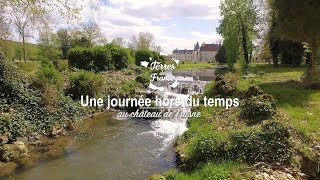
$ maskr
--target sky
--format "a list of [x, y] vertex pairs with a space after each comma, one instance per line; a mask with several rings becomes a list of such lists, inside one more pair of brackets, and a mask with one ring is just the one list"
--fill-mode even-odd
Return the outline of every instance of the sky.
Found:
[[141, 32], [149, 32], [153, 34], [157, 45], [160, 45], [163, 50], [162, 54], [171, 54], [175, 48], [182, 49], [193, 49], [195, 43], [198, 41], [201, 45], [203, 42], [208, 43], [218, 43], [221, 41], [221, 37], [217, 34], [216, 29], [219, 25], [219, 20], [221, 19], [219, 10], [220, 0], [110, 0], [106, 1], [96, 0], [81, 0], [83, 9], [80, 15], [82, 20], [93, 19], [97, 22], [106, 38], [110, 41], [116, 37], [123, 37], [128, 42], [133, 35], [137, 35]]

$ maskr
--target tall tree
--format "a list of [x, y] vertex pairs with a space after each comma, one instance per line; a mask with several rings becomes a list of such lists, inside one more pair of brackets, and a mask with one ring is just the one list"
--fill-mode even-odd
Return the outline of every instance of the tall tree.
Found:
[[4, 48], [2, 50], [4, 51], [5, 55], [8, 55], [8, 43], [7, 41], [11, 35], [10, 23], [5, 15], [4, 10], [3, 2], [0, 2], [0, 42], [3, 44], [0, 46]]
[[53, 32], [49, 29], [43, 29], [39, 34], [39, 39], [38, 43], [39, 49], [39, 56], [47, 59], [53, 61], [59, 59], [59, 56], [61, 56], [61, 51], [59, 51], [58, 43], [58, 39], [56, 34], [52, 33]]
[[218, 31], [223, 37], [225, 39], [225, 43], [226, 48], [229, 61], [234, 61], [230, 63], [230, 65], [235, 62], [234, 55], [238, 54], [238, 49], [241, 48], [242, 52], [245, 62], [245, 69], [248, 65], [251, 60], [252, 48], [252, 37], [254, 33], [254, 27], [256, 19], [256, 14], [254, 8], [253, 0], [223, 0], [220, 7], [223, 18], [220, 22], [220, 27], [219, 25]]
[[83, 37], [89, 42], [89, 46], [97, 44], [101, 44], [106, 43], [106, 39], [101, 30], [98, 24], [93, 20], [89, 20], [89, 21], [81, 23], [81, 27], [80, 31]]
[[62, 56], [60, 57], [63, 59], [67, 59], [67, 53], [68, 51], [71, 47], [71, 37], [67, 29], [59, 29], [56, 34], [57, 38], [58, 44], [59, 47], [62, 52]]
[[10, 22], [14, 25], [17, 32], [20, 36], [22, 40], [23, 52], [23, 59], [26, 60], [26, 53], [25, 44], [26, 38], [31, 35], [31, 31], [35, 29], [35, 27], [39, 28], [47, 26], [49, 22], [52, 22], [53, 18], [50, 17], [56, 17], [59, 13], [61, 16], [61, 18], [70, 19], [76, 17], [76, 16], [81, 8], [77, 5], [75, 0], [2, 0], [1, 4], [5, 11], [6, 16], [9, 17]]
[[306, 42], [309, 44], [312, 56], [310, 64], [305, 74], [305, 80], [310, 86], [317, 80], [314, 78], [316, 71], [316, 59], [318, 54], [318, 50], [320, 41], [320, 24], [319, 26], [320, 18], [320, 1], [318, 0], [271, 0], [270, 3], [272, 10], [274, 11], [277, 23], [275, 27], [275, 31], [279, 36], [290, 40], [302, 42]]
[[132, 38], [131, 45], [133, 48], [137, 50], [142, 49], [150, 49], [150, 50], [154, 47], [155, 41], [154, 43], [155, 39], [154, 41], [154, 35], [148, 32], [140, 32], [138, 36], [133, 36]]
[[114, 43], [119, 46], [124, 47], [126, 43], [124, 39], [125, 38], [120, 37], [116, 37], [116, 38], [112, 40], [112, 43]]

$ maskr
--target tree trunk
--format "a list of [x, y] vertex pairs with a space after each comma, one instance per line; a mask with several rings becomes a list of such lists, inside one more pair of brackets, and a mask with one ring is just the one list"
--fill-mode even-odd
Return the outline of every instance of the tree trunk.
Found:
[[241, 26], [242, 38], [242, 43], [244, 55], [245, 62], [246, 66], [245, 68], [246, 70], [249, 65], [249, 56], [247, 46], [247, 39], [246, 35], [247, 36], [245, 28], [242, 20], [241, 17], [239, 17]]
[[309, 64], [308, 68], [304, 76], [304, 81], [306, 84], [308, 88], [314, 88], [312, 87], [318, 83], [319, 82], [314, 82], [314, 78], [316, 71], [316, 63], [318, 52], [318, 46], [317, 41], [313, 40], [314, 41], [310, 42], [311, 56], [311, 60]]
[[22, 37], [23, 49], [23, 59], [26, 63], [26, 54], [25, 41], [25, 36]]
[[309, 65], [310, 69], [309, 70], [311, 73], [312, 75], [315, 71], [316, 65], [316, 61], [318, 53], [318, 46], [316, 41], [312, 41], [314, 42], [310, 43], [311, 53], [311, 58], [310, 67]]

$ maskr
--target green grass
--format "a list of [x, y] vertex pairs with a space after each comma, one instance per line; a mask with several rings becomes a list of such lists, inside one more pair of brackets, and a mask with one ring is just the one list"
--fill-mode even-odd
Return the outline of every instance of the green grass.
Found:
[[[21, 42], [11, 41], [5, 41], [2, 39], [0, 39], [0, 51], [1, 51], [6, 54], [7, 59], [11, 60], [13, 59], [17, 60], [19, 59], [17, 56], [17, 51], [21, 50], [20, 51], [21, 55], [21, 60], [23, 56], [22, 53], [22, 44]], [[38, 56], [39, 49], [37, 45], [35, 44], [30, 43], [26, 43], [26, 56], [27, 60], [36, 60]]]
[[[319, 131], [320, 123], [319, 119], [320, 115], [320, 90], [311, 90], [305, 89], [300, 79], [306, 70], [306, 67], [295, 68], [283, 66], [276, 68], [268, 64], [253, 64], [248, 71], [256, 75], [250, 79], [244, 79], [239, 75], [231, 73], [226, 75], [226, 81], [234, 81], [240, 91], [245, 92], [252, 85], [258, 85], [264, 92], [273, 96], [276, 100], [277, 109], [280, 111], [271, 121], [278, 121], [286, 127], [290, 127], [293, 131], [291, 133], [292, 148], [298, 150], [312, 159], [316, 157], [312, 148], [316, 142], [320, 142], [320, 133]], [[197, 160], [198, 151], [192, 152], [198, 146], [197, 142], [206, 142], [213, 148], [221, 142], [226, 143], [228, 148], [230, 142], [227, 136], [240, 132], [252, 132], [259, 131], [263, 123], [253, 126], [249, 126], [244, 122], [239, 119], [239, 111], [236, 109], [224, 110], [220, 108], [210, 108], [202, 106], [198, 107], [194, 107], [192, 111], [201, 112], [202, 118], [188, 118], [189, 129], [181, 136], [177, 138], [175, 145], [178, 153], [185, 155], [180, 159], [183, 163], [187, 162], [186, 167], [195, 163], [196, 166], [186, 170], [186, 172], [178, 172], [171, 170], [166, 173], [166, 177], [171, 177], [171, 179], [224, 179], [228, 178], [233, 179], [253, 179], [254, 173], [249, 170], [243, 172], [245, 174], [238, 173], [243, 165], [232, 161], [227, 163], [214, 161], [208, 164], [203, 164]], [[214, 83], [207, 85], [205, 92], [213, 88]], [[208, 139], [216, 142], [210, 145]], [[203, 145], [205, 151], [210, 149]], [[202, 137], [209, 137], [205, 139], [201, 140]], [[294, 132], [299, 132], [298, 135]]]
[[273, 96], [277, 101], [276, 105], [280, 111], [288, 116], [288, 120], [287, 124], [297, 129], [309, 137], [318, 141], [320, 140], [320, 133], [319, 131], [320, 123], [319, 119], [320, 115], [320, 90], [309, 90], [304, 88], [300, 80], [305, 71], [306, 67], [295, 68], [287, 67], [273, 68], [273, 65], [265, 64], [256, 64], [251, 67], [250, 71], [254, 73], [261, 72], [261, 71], [266, 72], [266, 74], [250, 79], [241, 79], [238, 83], [238, 88], [242, 90], [246, 89], [251, 85], [257, 85], [265, 92]]
[[231, 162], [224, 162], [219, 164], [209, 163], [205, 165], [199, 169], [189, 174], [180, 173], [173, 170], [170, 170], [167, 172], [165, 174], [166, 179], [171, 180], [198, 180], [207, 179], [218, 180], [231, 178], [234, 179], [242, 179], [246, 177], [249, 178], [250, 174], [250, 173], [246, 172], [246, 165], [245, 165], [230, 161]]
[[25, 72], [30, 75], [33, 75], [37, 73], [41, 65], [40, 66], [40, 62], [34, 61], [29, 61], [27, 62], [15, 62], [18, 67]]

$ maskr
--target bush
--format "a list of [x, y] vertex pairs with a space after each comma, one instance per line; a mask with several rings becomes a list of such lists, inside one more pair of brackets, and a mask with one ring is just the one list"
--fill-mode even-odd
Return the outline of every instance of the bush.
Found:
[[114, 66], [116, 70], [120, 70], [128, 67], [129, 64], [131, 60], [130, 52], [124, 48], [120, 47], [113, 47], [109, 50], [111, 50], [112, 60], [114, 64]]
[[111, 57], [111, 53], [110, 50], [103, 47], [95, 47], [91, 48], [94, 53], [93, 52], [93, 57], [91, 57], [91, 61], [92, 60], [94, 65], [94, 69], [96, 72], [108, 70], [112, 70], [114, 69], [114, 65], [113, 65]]
[[240, 116], [248, 121], [249, 124], [255, 124], [272, 117], [276, 112], [276, 108], [275, 101], [272, 96], [263, 93], [260, 88], [253, 86], [249, 88], [249, 89], [246, 93], [247, 98], [245, 98], [242, 102], [240, 107], [241, 109]]
[[101, 92], [104, 82], [102, 76], [94, 73], [94, 72], [85, 71], [81, 70], [82, 71], [76, 72], [71, 74], [70, 79], [69, 87], [67, 92], [70, 94], [73, 99], [80, 99], [81, 95], [85, 96], [87, 95], [92, 98], [99, 94]]
[[[65, 127], [72, 122], [76, 120], [80, 120], [86, 113], [85, 109], [72, 101], [70, 97], [64, 96], [61, 92], [56, 90], [56, 85], [44, 83], [49, 86], [43, 86], [42, 89], [32, 86], [32, 82], [29, 77], [19, 71], [13, 62], [5, 61], [0, 61], [1, 78], [0, 79], [0, 114], [4, 116], [0, 116], [0, 134], [6, 133], [12, 141], [20, 137], [28, 135], [31, 133], [37, 133], [46, 135], [50, 134], [53, 125], [57, 124]], [[54, 69], [52, 63], [43, 61], [42, 66], [49, 69]], [[53, 76], [40, 76], [50, 81], [55, 82]], [[44, 108], [43, 105], [49, 105]]]
[[190, 158], [189, 163], [188, 161], [189, 167], [190, 168], [194, 167], [199, 163], [203, 162], [202, 163], [222, 160], [229, 159], [231, 158], [231, 154], [228, 152], [229, 146], [226, 140], [222, 138], [215, 134], [207, 134], [205, 135], [201, 135], [196, 138], [190, 145], [188, 148], [188, 154]]
[[150, 77], [149, 76], [145, 74], [140, 74], [142, 75], [138, 75], [136, 78], [136, 81], [141, 84], [145, 87], [148, 87], [150, 82]]
[[218, 75], [215, 81], [210, 83], [205, 86], [204, 93], [205, 96], [213, 98], [214, 97], [218, 95], [225, 97], [232, 96], [234, 96], [237, 92], [237, 90], [233, 84], [229, 83], [228, 83], [223, 79], [219, 76]]
[[50, 61], [42, 61], [41, 66], [37, 74], [37, 77], [36, 84], [40, 85], [40, 87], [45, 86], [45, 84], [50, 84], [54, 85], [59, 86], [62, 84], [62, 79], [61, 75], [58, 70], [55, 69], [52, 62]]
[[146, 61], [150, 62], [150, 58], [149, 60], [150, 56], [152, 58], [154, 58], [153, 52], [149, 50], [145, 49], [141, 50], [138, 50], [135, 54], [135, 64], [138, 66], [142, 65], [140, 63], [140, 62], [145, 61]]
[[105, 46], [99, 46], [95, 47], [85, 48], [78, 47], [70, 49], [68, 53], [69, 62], [70, 66], [85, 70], [93, 70], [97, 72], [109, 70], [120, 70], [128, 67], [132, 60], [129, 50], [125, 48], [111, 44]]
[[284, 164], [288, 162], [291, 156], [290, 150], [289, 137], [289, 133], [287, 128], [280, 124], [272, 122], [263, 126], [261, 130], [256, 132], [243, 132], [234, 134], [230, 137], [233, 145], [234, 153], [237, 159], [244, 162], [249, 163], [263, 162], [268, 163], [280, 163]]
[[56, 69], [61, 72], [64, 71], [68, 70], [69, 68], [68, 61], [66, 60], [57, 60], [53, 61], [53, 63]]
[[94, 63], [94, 53], [91, 48], [76, 47], [69, 50], [68, 53], [69, 66], [79, 68], [77, 69], [91, 70], [93, 69]]

